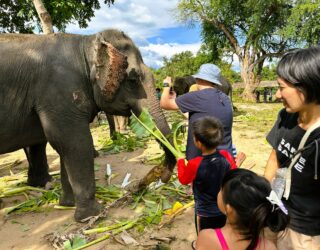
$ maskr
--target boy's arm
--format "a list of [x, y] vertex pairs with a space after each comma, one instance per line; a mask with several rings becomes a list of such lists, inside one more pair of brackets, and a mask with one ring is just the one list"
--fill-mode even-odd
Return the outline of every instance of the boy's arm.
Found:
[[192, 183], [196, 176], [197, 171], [200, 164], [202, 160], [202, 157], [197, 157], [193, 159], [191, 159], [185, 166], [185, 159], [183, 158], [178, 159], [177, 165], [178, 169], [178, 178], [181, 184], [186, 185]]

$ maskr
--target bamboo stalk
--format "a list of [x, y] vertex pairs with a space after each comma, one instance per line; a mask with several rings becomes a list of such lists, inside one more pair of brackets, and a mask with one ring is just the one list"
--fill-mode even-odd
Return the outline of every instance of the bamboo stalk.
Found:
[[[109, 234], [107, 234], [95, 240], [84, 245], [79, 247], [80, 248], [76, 248], [73, 250], [78, 250], [83, 249], [98, 243], [109, 238], [111, 235]], [[130, 222], [125, 225], [124, 226], [117, 229], [112, 232], [112, 235], [116, 235], [124, 231], [133, 227], [139, 220], [140, 219], [136, 219], [136, 220]]]
[[54, 209], [63, 210], [73, 210], [77, 208], [73, 206], [71, 207], [58, 205], [54, 205]]
[[83, 233], [87, 235], [90, 234], [99, 233], [103, 233], [103, 232], [112, 230], [123, 226], [127, 224], [130, 221], [124, 221], [126, 222], [122, 222], [114, 224], [109, 226], [97, 228], [90, 229], [88, 230], [84, 230]]
[[32, 190], [34, 191], [38, 191], [43, 193], [48, 192], [47, 190], [39, 188], [29, 186], [25, 186], [23, 187], [14, 188], [10, 189], [4, 190], [0, 196], [1, 198], [9, 196], [11, 196], [28, 191]]

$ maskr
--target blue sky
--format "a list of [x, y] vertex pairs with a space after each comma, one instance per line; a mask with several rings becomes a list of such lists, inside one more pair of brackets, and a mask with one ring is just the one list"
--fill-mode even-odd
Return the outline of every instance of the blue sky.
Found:
[[116, 0], [114, 5], [108, 7], [100, 0], [102, 9], [95, 11], [95, 16], [91, 21], [86, 29], [80, 29], [77, 25], [73, 24], [69, 25], [66, 30], [68, 33], [85, 34], [93, 34], [107, 28], [116, 28], [125, 32], [131, 37], [139, 48], [146, 64], [155, 68], [162, 66], [162, 58], [165, 56], [170, 58], [174, 54], [189, 50], [195, 53], [199, 50], [201, 43], [200, 30], [199, 26], [192, 28], [185, 27], [183, 24], [177, 22], [174, 17], [174, 10], [179, 0], [156, 1], [152, 0]]

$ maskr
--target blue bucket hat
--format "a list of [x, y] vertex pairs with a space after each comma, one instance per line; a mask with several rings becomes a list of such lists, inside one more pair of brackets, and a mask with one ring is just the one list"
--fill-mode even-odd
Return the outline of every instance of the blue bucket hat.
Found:
[[192, 77], [204, 80], [205, 80], [218, 85], [222, 85], [220, 81], [221, 75], [221, 71], [216, 65], [212, 64], [203, 64], [195, 75]]

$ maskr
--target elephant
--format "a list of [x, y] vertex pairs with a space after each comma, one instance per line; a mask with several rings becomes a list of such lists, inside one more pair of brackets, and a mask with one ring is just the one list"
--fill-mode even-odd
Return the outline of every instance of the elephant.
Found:
[[[91, 35], [64, 34], [60, 33], [46, 35], [24, 34], [0, 34], [0, 155], [23, 148], [26, 154], [29, 165], [27, 184], [34, 186], [44, 186], [51, 178], [48, 172], [48, 165], [45, 150], [47, 142], [56, 150], [60, 158], [62, 192], [59, 201], [60, 205], [67, 206], [76, 206], [74, 217], [76, 221], [81, 221], [85, 218], [98, 214], [104, 208], [95, 199], [94, 158], [93, 141], [89, 125], [100, 110], [109, 115], [130, 116], [132, 111], [136, 116], [140, 114], [143, 107], [147, 107], [157, 125], [164, 135], [168, 135], [171, 131], [159, 104], [156, 94], [152, 72], [144, 63], [140, 52], [131, 39], [121, 31], [110, 29]], [[166, 158], [163, 170], [162, 180], [168, 180], [176, 162], [175, 157], [164, 147]]]
[[[194, 77], [192, 76], [185, 76], [183, 77], [176, 77], [174, 81], [173, 90], [178, 94], [176, 95], [181, 95], [186, 93], [190, 91], [189, 90], [190, 86], [196, 83], [196, 81]], [[221, 80], [222, 85], [215, 85], [215, 87], [231, 97], [232, 97], [232, 86], [228, 80], [226, 78], [222, 77], [221, 76], [220, 82]]]

